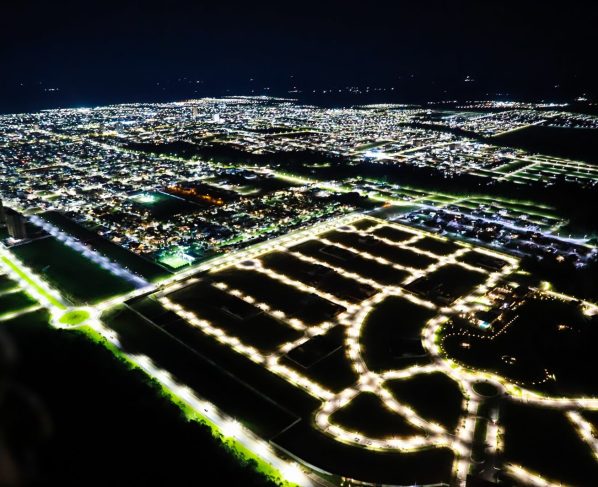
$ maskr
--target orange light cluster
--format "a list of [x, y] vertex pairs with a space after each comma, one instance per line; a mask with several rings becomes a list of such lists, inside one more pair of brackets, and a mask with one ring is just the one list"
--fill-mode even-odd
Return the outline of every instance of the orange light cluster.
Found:
[[187, 188], [179, 186], [171, 186], [167, 187], [168, 191], [180, 196], [186, 197], [190, 197], [195, 198], [208, 203], [215, 205], [220, 206], [224, 205], [224, 200], [218, 197], [213, 196], [208, 194], [203, 194], [199, 192], [196, 188]]

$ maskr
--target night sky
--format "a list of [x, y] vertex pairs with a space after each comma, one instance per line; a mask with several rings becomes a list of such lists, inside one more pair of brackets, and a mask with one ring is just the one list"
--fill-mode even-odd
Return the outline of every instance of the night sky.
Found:
[[[455, 97], [541, 99], [565, 99], [586, 94], [594, 98], [598, 80], [595, 71], [598, 16], [598, 2], [566, 1], [554, 5], [538, 1], [396, 1], [391, 3], [336, 1], [303, 2], [151, 1], [76, 0], [42, 1], [21, 0], [2, 6], [0, 37], [0, 112], [19, 111], [54, 106], [75, 106], [127, 101], [174, 100], [207, 95], [246, 94], [286, 94], [295, 87], [306, 96], [317, 90], [348, 87], [394, 87], [393, 100], [449, 99]], [[390, 90], [378, 96], [391, 99]]]

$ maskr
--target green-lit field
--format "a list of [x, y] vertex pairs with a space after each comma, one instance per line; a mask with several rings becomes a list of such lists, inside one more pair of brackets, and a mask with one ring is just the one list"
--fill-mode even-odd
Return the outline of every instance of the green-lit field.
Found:
[[80, 325], [86, 321], [90, 318], [90, 313], [85, 310], [73, 310], [66, 313], [59, 318], [59, 322], [62, 324], [69, 325], [73, 326]]

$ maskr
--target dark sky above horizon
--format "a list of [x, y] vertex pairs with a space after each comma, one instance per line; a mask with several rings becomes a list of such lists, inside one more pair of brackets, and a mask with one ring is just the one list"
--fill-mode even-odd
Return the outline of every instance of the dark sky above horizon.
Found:
[[342, 1], [267, 2], [115, 0], [79, 0], [47, 1], [21, 0], [2, 7], [0, 38], [0, 112], [46, 105], [93, 103], [159, 98], [176, 99], [207, 94], [265, 93], [264, 88], [281, 95], [294, 86], [304, 91], [351, 86], [395, 86], [402, 96], [439, 98], [463, 91], [466, 75], [476, 80], [465, 86], [477, 94], [511, 93], [521, 97], [568, 97], [590, 92], [598, 85], [595, 68], [598, 9], [597, 3], [572, 0], [554, 5], [537, 1], [484, 0], [470, 1], [396, 1], [391, 3]]

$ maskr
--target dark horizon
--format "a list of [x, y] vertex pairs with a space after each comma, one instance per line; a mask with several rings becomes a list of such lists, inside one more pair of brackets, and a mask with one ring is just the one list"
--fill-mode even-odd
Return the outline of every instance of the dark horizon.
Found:
[[[598, 6], [572, 1], [566, 7], [518, 5], [514, 2], [449, 2], [445, 1], [401, 2], [391, 6], [366, 7], [356, 2], [306, 2], [289, 10], [265, 1], [251, 6], [226, 2], [218, 5], [172, 1], [167, 8], [156, 2], [76, 2], [69, 0], [56, 4], [30, 1], [5, 7], [7, 21], [1, 36], [0, 112], [8, 113], [59, 107], [88, 106], [137, 101], [172, 101], [205, 96], [246, 95], [272, 95], [343, 104], [342, 99], [408, 102], [449, 99], [497, 99], [569, 101], [581, 96], [595, 100], [598, 81], [592, 63]], [[346, 90], [348, 86], [364, 91], [370, 86], [370, 94], [355, 96]]]

